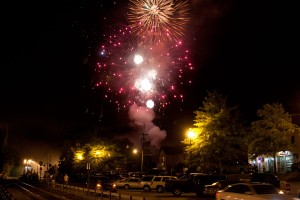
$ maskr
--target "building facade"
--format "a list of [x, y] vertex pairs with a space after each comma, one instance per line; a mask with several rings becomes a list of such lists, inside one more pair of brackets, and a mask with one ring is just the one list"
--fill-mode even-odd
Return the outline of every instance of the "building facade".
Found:
[[258, 172], [267, 172], [274, 173], [276, 167], [276, 172], [279, 173], [285, 173], [291, 171], [291, 165], [296, 162], [300, 162], [300, 157], [299, 159], [300, 151], [300, 133], [298, 132], [294, 134], [296, 135], [291, 136], [291, 139], [292, 151], [282, 151], [275, 153], [275, 157], [271, 157], [262, 155], [256, 158], [255, 160], [251, 161], [253, 164], [257, 165], [258, 169]]
[[176, 146], [172, 147], [168, 146], [170, 147], [162, 147], [159, 152], [158, 161], [158, 169], [161, 169], [171, 173], [172, 175], [173, 173], [171, 172], [178, 172], [182, 166], [185, 161], [186, 157], [185, 159], [184, 147], [182, 146]]

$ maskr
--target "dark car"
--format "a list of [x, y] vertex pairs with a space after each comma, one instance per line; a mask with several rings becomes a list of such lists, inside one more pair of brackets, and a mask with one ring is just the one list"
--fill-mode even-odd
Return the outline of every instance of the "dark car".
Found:
[[238, 183], [242, 182], [238, 180], [220, 180], [216, 182], [215, 182], [210, 185], [205, 185], [204, 194], [204, 196], [213, 197], [214, 197], [217, 192], [218, 191], [223, 189], [229, 185], [237, 183]]
[[167, 175], [167, 171], [158, 169], [153, 169], [148, 171], [144, 174], [147, 175], [151, 175], [160, 176], [158, 175], [162, 176], [166, 176]]
[[294, 172], [300, 172], [300, 162], [296, 162], [298, 163], [293, 163], [291, 166], [291, 171]]
[[116, 186], [116, 185], [109, 177], [105, 176], [91, 176], [89, 179], [88, 183], [87, 183], [89, 188], [92, 189], [94, 189], [100, 191], [106, 191], [115, 192], [117, 191]]
[[188, 193], [190, 192], [195, 193], [199, 197], [204, 196], [205, 189], [205, 185], [211, 185], [211, 184], [220, 180], [225, 180], [228, 178], [224, 175], [211, 175], [199, 173], [191, 173], [191, 174], [184, 176], [183, 176], [176, 180], [166, 180], [165, 185], [165, 191], [168, 192], [172, 192], [174, 196], [180, 196], [182, 192], [183, 193]]
[[236, 162], [231, 161], [223, 165], [223, 168], [222, 173], [225, 174], [238, 174], [253, 173], [257, 172], [257, 168], [256, 166], [249, 163], [245, 161], [234, 161]]
[[250, 178], [250, 181], [253, 182], [260, 182], [269, 183], [276, 186], [276, 187], [280, 188], [280, 179], [279, 181], [278, 177], [271, 173], [253, 173]]

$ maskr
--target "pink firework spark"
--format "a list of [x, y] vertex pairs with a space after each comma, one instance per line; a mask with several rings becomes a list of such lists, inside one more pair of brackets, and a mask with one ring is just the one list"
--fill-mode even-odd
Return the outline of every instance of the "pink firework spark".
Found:
[[[191, 84], [191, 80], [187, 79], [188, 73], [193, 71], [193, 66], [190, 60], [190, 53], [180, 41], [167, 48], [164, 44], [154, 45], [147, 45], [139, 43], [136, 36], [132, 32], [131, 28], [125, 27], [116, 30], [111, 34], [104, 37], [104, 42], [99, 48], [99, 59], [96, 66], [95, 86], [103, 91], [103, 95], [109, 102], [113, 102], [117, 104], [118, 108], [126, 108], [132, 104], [145, 105], [148, 99], [152, 99], [155, 103], [155, 107], [163, 108], [170, 104], [173, 99], [183, 101], [184, 96], [183, 91], [185, 87]], [[143, 62], [140, 64], [134, 64], [134, 57], [137, 53], [143, 57]], [[140, 88], [143, 83], [147, 83], [148, 88], [144, 90]]]

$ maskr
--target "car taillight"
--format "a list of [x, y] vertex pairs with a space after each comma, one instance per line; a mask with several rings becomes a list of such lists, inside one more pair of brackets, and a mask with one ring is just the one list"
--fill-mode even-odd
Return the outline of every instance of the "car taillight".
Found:
[[220, 194], [217, 192], [216, 191], [215, 198], [215, 199], [219, 199]]
[[154, 183], [152, 182], [149, 184], [152, 185]]

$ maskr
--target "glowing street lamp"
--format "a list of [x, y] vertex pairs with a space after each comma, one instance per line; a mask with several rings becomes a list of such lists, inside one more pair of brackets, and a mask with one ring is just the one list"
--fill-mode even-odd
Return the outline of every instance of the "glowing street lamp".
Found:
[[188, 133], [187, 131], [187, 135], [190, 140], [190, 146], [191, 144], [192, 139], [196, 138], [196, 134], [192, 128], [189, 128]]
[[[190, 144], [189, 143], [190, 147], [192, 144], [192, 140], [196, 138], [197, 135], [196, 135], [195, 131], [191, 128], [190, 127], [187, 133], [187, 137], [189, 138]], [[192, 149], [190, 149], [190, 156], [189, 161], [190, 159], [190, 165], [192, 165]]]
[[[143, 173], [143, 169], [144, 157], [143, 146], [140, 152], [142, 153], [141, 154], [141, 173]], [[139, 152], [137, 149], [133, 149], [133, 154], [138, 154]]]
[[138, 153], [138, 150], [137, 149], [133, 149], [133, 153], [136, 154]]

